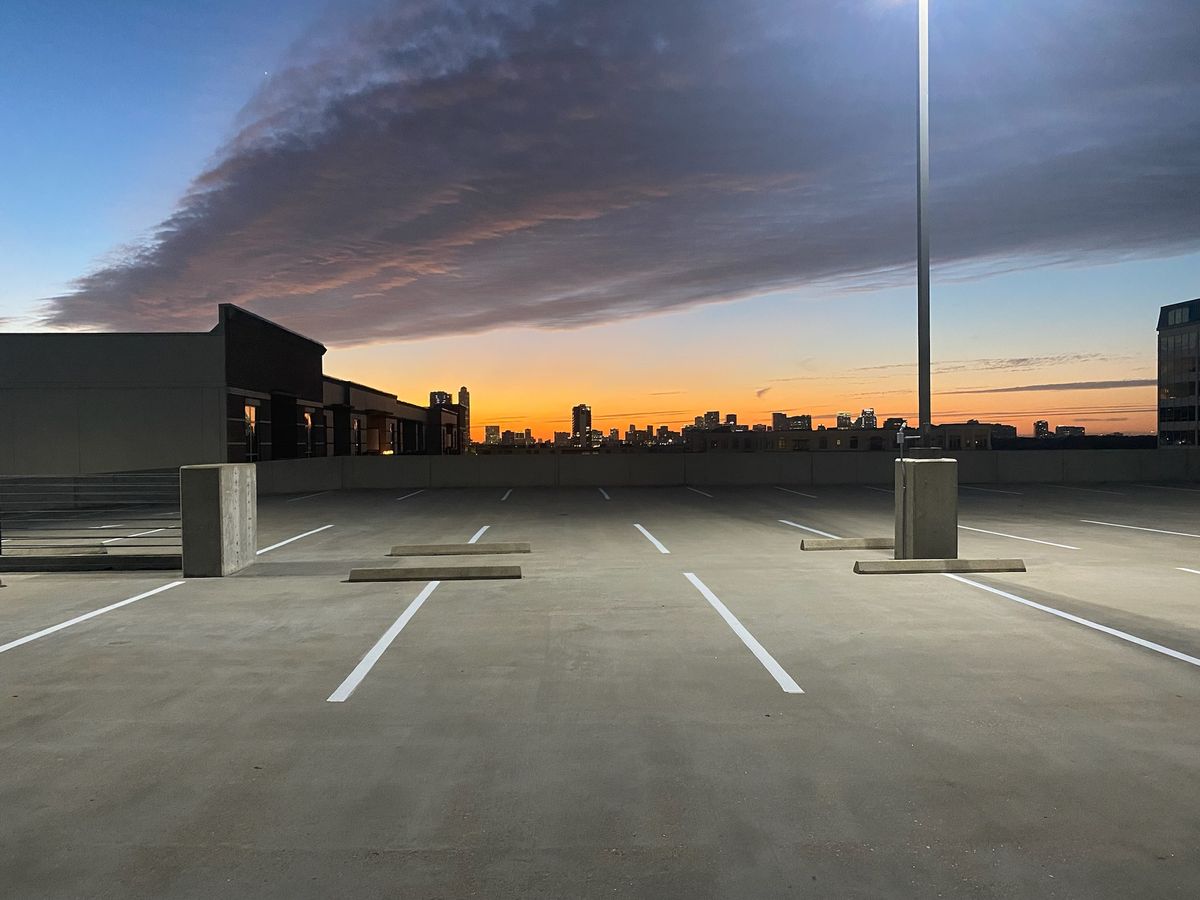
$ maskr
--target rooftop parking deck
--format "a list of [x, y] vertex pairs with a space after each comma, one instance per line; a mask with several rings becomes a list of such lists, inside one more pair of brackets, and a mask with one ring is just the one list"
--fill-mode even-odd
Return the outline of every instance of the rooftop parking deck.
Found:
[[[183, 581], [171, 573], [50, 575], [6, 574], [0, 596], [1, 893], [15, 897], [879, 897], [1195, 897], [1200, 869], [1200, 484], [964, 484], [960, 493], [961, 555], [1025, 558], [1026, 575], [857, 577], [853, 560], [887, 557], [886, 551], [801, 553], [803, 537], [889, 535], [893, 497], [881, 486], [442, 489], [314, 492], [261, 499], [258, 563], [233, 578]], [[350, 568], [454, 563], [454, 559], [388, 558], [393, 545], [529, 541], [532, 553], [494, 558], [523, 568], [522, 580], [421, 583], [346, 583]]]

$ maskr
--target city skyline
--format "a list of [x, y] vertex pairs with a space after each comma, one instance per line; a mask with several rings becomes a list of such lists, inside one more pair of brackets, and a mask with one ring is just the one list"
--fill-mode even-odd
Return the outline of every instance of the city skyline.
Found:
[[[915, 417], [913, 27], [913, 3], [878, 0], [802, 7], [780, 0], [678, 6], [558, 3], [541, 19], [516, 2], [428, 3], [419, 17], [403, 4], [296, 1], [284, 18], [265, 0], [221, 1], [193, 10], [98, 9], [82, 2], [21, 10], [0, 36], [0, 76], [18, 88], [0, 115], [0, 129], [22, 137], [0, 147], [9, 180], [0, 214], [0, 330], [191, 330], [211, 320], [217, 302], [233, 302], [327, 343], [333, 370], [415, 400], [435, 385], [470, 383], [476, 390], [474, 437], [485, 422], [521, 422], [545, 434], [566, 426], [562, 411], [586, 395], [607, 427], [632, 417], [683, 425], [692, 407], [713, 405], [765, 420], [776, 409], [808, 409], [820, 423], [852, 403]], [[1188, 35], [1200, 30], [1194, 3], [1095, 4], [1086, 16], [1027, 0], [1003, 6], [972, 1], [934, 5], [931, 24], [934, 419], [1010, 421], [1026, 434], [1044, 416], [1129, 433], [1154, 430], [1155, 312], [1200, 294], [1200, 198], [1193, 173], [1200, 123]], [[1028, 37], [1073, 34], [1043, 54]]]

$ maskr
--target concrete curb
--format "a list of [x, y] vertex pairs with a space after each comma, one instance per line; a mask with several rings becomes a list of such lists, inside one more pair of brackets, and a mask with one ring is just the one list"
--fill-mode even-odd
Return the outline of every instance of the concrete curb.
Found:
[[889, 550], [894, 548], [894, 538], [837, 538], [835, 539], [805, 539], [801, 541], [801, 551], [848, 550]]
[[445, 581], [499, 579], [520, 579], [522, 575], [520, 566], [492, 565], [478, 566], [440, 566], [373, 568], [352, 569], [347, 577], [347, 582]]
[[933, 574], [956, 573], [1019, 572], [1027, 571], [1023, 560], [1019, 559], [886, 559], [880, 560], [856, 561], [853, 571], [857, 574], [869, 575], [874, 574]]
[[401, 545], [394, 546], [387, 555], [395, 557], [412, 556], [438, 556], [531, 553], [531, 545], [527, 542], [498, 542], [479, 544], [447, 544]]

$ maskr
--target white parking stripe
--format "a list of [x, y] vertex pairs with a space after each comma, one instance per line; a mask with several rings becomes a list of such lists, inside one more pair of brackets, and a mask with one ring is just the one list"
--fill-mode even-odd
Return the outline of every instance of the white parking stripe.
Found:
[[1200, 659], [1133, 635], [1018, 596], [1010, 593], [963, 577], [955, 574], [943, 573], [946, 577], [1073, 622], [1099, 631], [1196, 666], [1200, 667]]
[[506, 501], [512, 493], [514, 489], [508, 489], [501, 498], [501, 502]]
[[475, 544], [491, 526], [489, 525], [484, 525], [468, 540], [467, 544]]
[[289, 498], [287, 502], [295, 502], [304, 500], [323, 495], [328, 493], [331, 491], [326, 490], [297, 497]]
[[805, 497], [811, 499], [819, 499], [814, 495], [810, 494], [787, 488], [779, 486], [776, 486], [776, 490]]
[[336, 690], [327, 698], [327, 702], [344, 702], [353, 692], [427, 599], [441, 582], [431, 581], [425, 587], [373, 646]]
[[155, 534], [167, 529], [164, 528], [158, 528], [147, 531], [125, 536], [105, 540], [100, 543], [105, 544], [110, 544], [131, 538], [135, 538]]
[[1182, 567], [1177, 567], [1179, 571], [1181, 571], [1193, 574], [1200, 575], [1200, 570]]
[[5, 644], [0, 646], [0, 654], [98, 616], [184, 584], [184, 581], [175, 581], [138, 595], [76, 617]]
[[277, 543], [256, 551], [256, 555], [261, 555], [306, 537], [334, 527], [333, 523], [306, 532], [284, 540]]
[[963, 489], [999, 494], [1023, 496], [1022, 492], [1001, 490], [998, 489], [988, 488], [965, 484], [960, 484], [959, 487]]
[[1135, 484], [1132, 486], [1137, 487], [1183, 492], [1196, 493], [1200, 493], [1200, 489], [1178, 487], [1178, 486], [1157, 485], [1145, 484]]
[[1092, 488], [1087, 488], [1071, 485], [1047, 483], [1043, 486], [1074, 491], [1100, 494], [1118, 496], [1125, 496], [1125, 494], [1117, 492]]
[[961, 525], [957, 525], [959, 529], [1018, 540], [1040, 544], [1071, 550], [1079, 550], [1080, 548], [1072, 546], [1041, 540], [1018, 536], [1010, 534], [985, 530]]
[[400, 497], [396, 498], [396, 500], [404, 500], [417, 495], [424, 492], [424, 489], [418, 489]]
[[638, 530], [663, 554], [669, 554], [670, 551], [647, 530], [641, 524], [634, 524], [634, 527]]
[[711, 499], [714, 496], [702, 490], [689, 486], [687, 488], [688, 490], [707, 497]]
[[804, 692], [794, 680], [729, 610], [694, 573], [684, 573], [684, 575], [698, 590], [773, 677], [786, 693], [803, 694]]
[[1169, 535], [1196, 538], [1200, 538], [1200, 534], [1186, 533], [1145, 527], [1091, 520], [1079, 520], [1085, 523], [1118, 528], [1143, 531]]
[[777, 520], [782, 524], [792, 527], [810, 532], [826, 538], [838, 539], [838, 536], [787, 520]]
[[611, 498], [604, 488], [598, 488], [598, 490], [601, 494], [605, 500], [611, 500]]
[[894, 494], [894, 489], [886, 489], [878, 487], [867, 485], [863, 485], [865, 489], [877, 492], [889, 494]]

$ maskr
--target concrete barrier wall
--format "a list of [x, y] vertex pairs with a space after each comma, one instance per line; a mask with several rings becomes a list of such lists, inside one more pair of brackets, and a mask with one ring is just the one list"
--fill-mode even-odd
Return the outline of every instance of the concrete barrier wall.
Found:
[[[605, 487], [651, 485], [780, 485], [893, 484], [895, 452], [641, 454], [462, 456], [337, 457], [257, 463], [259, 495], [307, 493], [335, 489], [385, 489], [439, 487]], [[959, 460], [959, 480], [964, 483], [1200, 481], [1200, 449], [1161, 450], [1027, 451], [974, 451], [951, 454]]]

